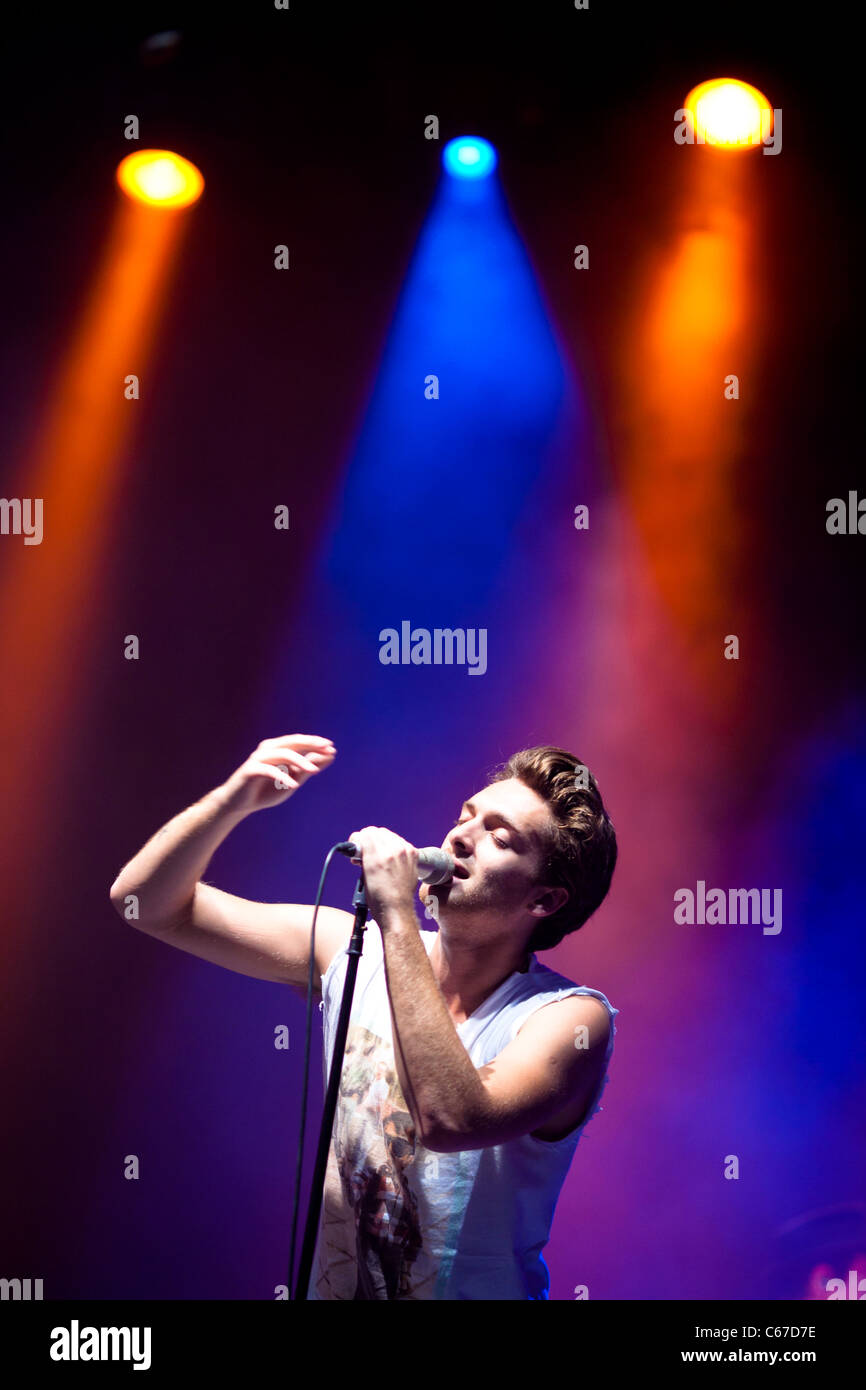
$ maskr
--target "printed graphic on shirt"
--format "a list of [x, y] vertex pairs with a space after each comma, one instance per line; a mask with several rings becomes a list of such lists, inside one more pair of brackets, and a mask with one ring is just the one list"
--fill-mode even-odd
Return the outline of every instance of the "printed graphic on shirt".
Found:
[[416, 1142], [416, 1130], [399, 1084], [391, 1044], [360, 1025], [351, 1025], [348, 1033], [337, 1110], [325, 1184], [321, 1232], [321, 1261], [316, 1287], [318, 1298], [348, 1300], [431, 1299], [440, 1269], [442, 1252], [448, 1246], [455, 1205], [455, 1156], [432, 1153]]

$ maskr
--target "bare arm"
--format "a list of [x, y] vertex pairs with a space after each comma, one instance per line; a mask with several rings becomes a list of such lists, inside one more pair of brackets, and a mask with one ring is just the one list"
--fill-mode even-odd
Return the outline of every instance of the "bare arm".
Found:
[[123, 915], [130, 895], [136, 900], [129, 910], [137, 913], [137, 917], [126, 915], [144, 930], [161, 931], [170, 928], [188, 916], [197, 882], [205, 870], [214, 852], [233, 828], [245, 817], [246, 811], [230, 806], [226, 789], [220, 786], [177, 815], [147, 841], [143, 847], [123, 868], [112, 885], [110, 895], [115, 908]]
[[[329, 740], [311, 736], [293, 735], [263, 741], [241, 767], [222, 785], [167, 822], [120, 871], [109, 892], [116, 911], [136, 928], [206, 960], [252, 977], [306, 986], [309, 967], [309, 943], [313, 906], [298, 904], [264, 904], [231, 895], [200, 881], [216, 848], [247, 813], [283, 802], [309, 777], [330, 765], [336, 753]], [[350, 936], [353, 918], [350, 913], [322, 906], [317, 919], [313, 986], [320, 991], [322, 974]]]
[[603, 1073], [610, 1026], [605, 1005], [594, 997], [573, 996], [547, 1003], [524, 1022], [515, 1038], [487, 1065], [477, 1068], [458, 1034], [421, 939], [414, 904], [416, 850], [400, 837], [380, 827], [368, 827], [349, 836], [361, 849], [367, 899], [382, 936], [386, 981], [395, 1043], [394, 1054], [400, 1086], [423, 1146], [434, 1152], [453, 1152], [490, 1147], [530, 1134], [544, 1141], [563, 1137], [581, 1121], [597, 1092]]

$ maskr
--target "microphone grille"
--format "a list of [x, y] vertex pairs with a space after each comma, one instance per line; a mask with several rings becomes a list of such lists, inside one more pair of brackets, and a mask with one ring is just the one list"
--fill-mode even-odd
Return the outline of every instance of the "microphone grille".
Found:
[[453, 876], [455, 863], [453, 857], [445, 851], [437, 847], [430, 847], [419, 852], [418, 874], [420, 880], [432, 886], [442, 884], [450, 880]]

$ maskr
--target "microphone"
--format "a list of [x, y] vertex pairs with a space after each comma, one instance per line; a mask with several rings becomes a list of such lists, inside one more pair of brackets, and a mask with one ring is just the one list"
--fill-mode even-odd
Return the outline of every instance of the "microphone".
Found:
[[[452, 879], [455, 863], [452, 856], [438, 847], [427, 847], [417, 851], [417, 875], [419, 880], [433, 886], [444, 884]], [[352, 842], [341, 842], [336, 847], [337, 851], [351, 858], [359, 858], [359, 848]]]

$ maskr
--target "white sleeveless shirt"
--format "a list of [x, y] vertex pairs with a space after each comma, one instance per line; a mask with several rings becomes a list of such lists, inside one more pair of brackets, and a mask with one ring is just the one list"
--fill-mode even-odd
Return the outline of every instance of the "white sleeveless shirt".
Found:
[[[583, 1121], [565, 1137], [551, 1143], [528, 1135], [491, 1147], [444, 1154], [428, 1150], [420, 1144], [397, 1077], [381, 932], [373, 921], [367, 927], [357, 976], [308, 1300], [396, 1299], [547, 1300], [550, 1275], [541, 1253], [548, 1240], [555, 1206], [581, 1133], [600, 1106], [614, 1041], [616, 1010], [601, 992], [576, 984], [530, 957], [529, 971], [510, 974], [456, 1030], [475, 1067], [489, 1063], [514, 1039], [523, 1023], [542, 1005], [573, 995], [592, 995], [606, 1005], [612, 1021], [603, 1074]], [[348, 957], [346, 947], [334, 957], [322, 980], [323, 1068], [327, 1084]], [[422, 930], [421, 936], [429, 955], [437, 932]]]

